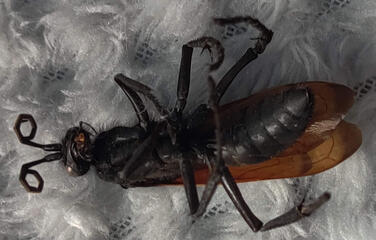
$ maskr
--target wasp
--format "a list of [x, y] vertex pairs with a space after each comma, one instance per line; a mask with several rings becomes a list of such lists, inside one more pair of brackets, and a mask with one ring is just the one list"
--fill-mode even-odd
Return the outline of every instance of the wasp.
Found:
[[[241, 215], [253, 231], [264, 231], [289, 224], [309, 215], [330, 199], [330, 195], [327, 191], [308, 205], [303, 202], [289, 211], [265, 224], [253, 214], [239, 190], [237, 183], [269, 179], [290, 178], [315, 174], [333, 167], [354, 153], [362, 143], [361, 131], [353, 124], [345, 122], [343, 118], [354, 102], [354, 93], [348, 88], [339, 84], [320, 82], [307, 82], [276, 87], [224, 105], [219, 104], [222, 97], [239, 72], [265, 50], [274, 33], [253, 17], [234, 17], [214, 19], [217, 24], [222, 25], [245, 22], [256, 28], [260, 33], [254, 46], [249, 48], [245, 53], [220, 80], [216, 86], [209, 73], [208, 81], [210, 93], [208, 104], [200, 104], [191, 114], [183, 115], [189, 91], [192, 55], [194, 48], [207, 49], [211, 54], [216, 51], [216, 59], [210, 66], [210, 71], [216, 70], [222, 63], [225, 51], [219, 41], [211, 37], [203, 37], [183, 45], [177, 89], [177, 98], [175, 106], [172, 110], [168, 110], [161, 105], [149, 87], [122, 74], [117, 74], [114, 79], [131, 102], [139, 121], [137, 125], [131, 127], [117, 126], [99, 133], [90, 124], [82, 122], [68, 130], [61, 143], [51, 144], [40, 144], [32, 141], [36, 134], [37, 126], [33, 117], [28, 114], [20, 114], [15, 124], [14, 128], [20, 142], [52, 153], [39, 160], [27, 163], [22, 166], [19, 178], [25, 189], [31, 192], [42, 192], [44, 182], [39, 173], [31, 168], [36, 165], [61, 159], [68, 173], [73, 176], [85, 175], [93, 165], [101, 179], [119, 184], [124, 188], [179, 184], [184, 186], [191, 214], [196, 218], [203, 215], [219, 183], [221, 183]], [[141, 95], [152, 103], [161, 117], [156, 120], [151, 120]], [[31, 126], [31, 133], [25, 136], [21, 131], [21, 123], [29, 122]], [[25, 178], [29, 173], [38, 180], [38, 186], [31, 186]], [[205, 184], [204, 192], [199, 200], [196, 184]]]

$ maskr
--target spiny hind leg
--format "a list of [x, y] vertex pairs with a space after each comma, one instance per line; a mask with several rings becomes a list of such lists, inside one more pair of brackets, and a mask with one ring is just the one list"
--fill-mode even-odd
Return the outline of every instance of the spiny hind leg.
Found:
[[330, 193], [326, 192], [325, 193], [320, 196], [320, 197], [316, 199], [310, 204], [304, 205], [304, 198], [303, 201], [297, 206], [296, 206], [287, 212], [271, 220], [264, 225], [262, 226], [261, 231], [265, 231], [284, 226], [295, 222], [305, 217], [309, 216], [317, 209], [330, 199]]
[[243, 218], [254, 232], [259, 231], [257, 230], [265, 231], [288, 225], [292, 223], [296, 222], [305, 217], [309, 216], [317, 209], [330, 199], [330, 194], [326, 192], [309, 204], [304, 204], [304, 198], [301, 203], [285, 213], [275, 218], [264, 224], [254, 215], [245, 201], [239, 189], [230, 172], [226, 169], [221, 179], [222, 184], [230, 198], [239, 212]]

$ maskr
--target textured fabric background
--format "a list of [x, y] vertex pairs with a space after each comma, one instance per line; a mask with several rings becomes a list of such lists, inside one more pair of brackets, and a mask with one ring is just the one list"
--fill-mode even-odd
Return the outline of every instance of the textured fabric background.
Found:
[[[0, 0], [0, 235], [0, 239], [108, 239], [112, 240], [127, 239], [322, 239], [343, 240], [375, 239], [376, 233], [375, 145], [376, 131], [375, 121], [376, 111], [376, 2], [372, 0], [299, 0], [198, 1], [154, 0], [146, 1], [128, 0], [119, 1], [97, 0], [93, 1]], [[67, 129], [82, 120], [90, 123], [97, 128], [108, 128], [116, 124], [133, 125], [137, 120], [129, 101], [112, 79], [115, 74], [121, 72], [152, 87], [165, 106], [173, 107], [176, 97], [176, 87], [182, 44], [202, 36], [212, 36], [220, 40], [225, 48], [225, 63], [213, 75], [217, 79], [254, 43], [250, 39], [258, 34], [255, 30], [243, 24], [225, 27], [215, 26], [211, 17], [228, 17], [233, 16], [255, 16], [274, 32], [274, 38], [264, 53], [241, 72], [225, 97], [224, 102], [247, 96], [264, 88], [287, 83], [318, 80], [345, 84], [357, 91], [357, 102], [346, 118], [359, 125], [363, 132], [363, 144], [356, 154], [338, 166], [324, 173], [311, 177], [240, 184], [241, 191], [254, 212], [264, 222], [288, 210], [305, 196], [309, 199], [329, 190], [332, 194], [331, 201], [310, 217], [292, 225], [264, 233], [252, 233], [220, 186], [204, 217], [192, 225], [183, 187], [140, 188], [125, 190], [119, 186], [101, 181], [92, 169], [87, 175], [77, 178], [68, 177], [61, 163], [42, 164], [36, 168], [45, 180], [45, 186], [42, 194], [28, 194], [17, 181], [21, 164], [41, 157], [46, 153], [19, 143], [12, 129], [18, 113], [30, 113], [35, 117], [38, 127], [36, 141], [43, 143], [59, 142]], [[195, 50], [193, 60], [192, 80], [187, 112], [207, 100], [208, 54]]]

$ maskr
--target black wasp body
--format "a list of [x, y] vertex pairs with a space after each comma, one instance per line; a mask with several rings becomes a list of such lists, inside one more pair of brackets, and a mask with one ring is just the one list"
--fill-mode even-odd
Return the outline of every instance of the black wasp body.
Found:
[[[177, 101], [174, 109], [170, 112], [161, 106], [150, 88], [121, 74], [115, 75], [115, 80], [129, 99], [139, 119], [139, 124], [132, 127], [118, 126], [98, 134], [89, 124], [81, 122], [79, 126], [69, 129], [61, 144], [42, 145], [32, 141], [36, 132], [36, 123], [31, 115], [21, 114], [15, 124], [15, 130], [21, 143], [55, 152], [39, 160], [22, 165], [20, 181], [29, 192], [42, 192], [43, 180], [39, 173], [29, 168], [38, 164], [62, 159], [69, 173], [74, 176], [79, 176], [88, 172], [91, 165], [95, 167], [99, 176], [104, 180], [117, 183], [126, 188], [130, 187], [151, 186], [177, 183], [177, 178], [181, 179], [185, 189], [191, 213], [197, 218], [203, 214], [215, 191], [218, 183], [222, 184], [234, 204], [253, 231], [266, 230], [288, 224], [308, 215], [329, 199], [329, 194], [324, 194], [313, 204], [305, 206], [301, 205], [264, 225], [251, 211], [242, 196], [227, 166], [238, 166], [262, 163], [289, 147], [303, 134], [312, 116], [315, 104], [314, 97], [309, 88], [295, 85], [257, 99], [250, 97], [218, 107], [220, 100], [238, 73], [250, 62], [263, 52], [270, 41], [273, 33], [257, 20], [250, 17], [237, 17], [228, 19], [215, 19], [216, 24], [223, 25], [247, 22], [261, 32], [253, 48], [249, 48], [246, 52], [223, 77], [216, 87], [210, 74], [208, 80], [210, 90], [209, 105], [200, 105], [190, 114], [183, 115], [189, 90], [191, 63], [193, 48], [198, 47], [216, 52], [216, 61], [210, 65], [210, 71], [217, 69], [223, 61], [224, 49], [217, 39], [209, 37], [203, 37], [183, 45], [177, 90]], [[198, 197], [195, 180], [195, 171], [208, 167], [210, 174], [200, 201]], [[160, 116], [156, 121], [151, 121], [139, 93], [154, 105]], [[20, 125], [27, 120], [32, 124], [32, 131], [28, 137], [21, 134]], [[36, 187], [30, 186], [26, 179], [27, 174], [35, 175], [40, 184]]]
[[[126, 187], [151, 186], [169, 183], [180, 177], [179, 163], [184, 153], [188, 157], [194, 166], [201, 167], [208, 162], [214, 155], [215, 144], [214, 127], [208, 131], [203, 131], [202, 126], [206, 120], [212, 118], [212, 112], [206, 105], [202, 105], [183, 121], [183, 128], [180, 133], [180, 146], [174, 146], [165, 128], [158, 136], [154, 147], [143, 153], [142, 158], [142, 163], [133, 169], [125, 176], [119, 174], [124, 167], [134, 151], [151, 133], [144, 130], [141, 126], [127, 127], [118, 126], [97, 135], [94, 140], [92, 152], [92, 163], [103, 180], [114, 182]], [[238, 120], [227, 123], [228, 127], [223, 130], [223, 144], [222, 149], [226, 165], [240, 165], [256, 163], [267, 160], [292, 144], [301, 135], [310, 119], [313, 107], [313, 99], [308, 89], [293, 88], [266, 99], [237, 113], [239, 115]]]

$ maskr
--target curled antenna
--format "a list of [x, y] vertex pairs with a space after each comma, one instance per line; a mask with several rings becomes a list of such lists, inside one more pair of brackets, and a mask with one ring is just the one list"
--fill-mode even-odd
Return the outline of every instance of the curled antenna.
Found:
[[[22, 165], [19, 177], [21, 183], [28, 192], [38, 193], [42, 191], [44, 182], [42, 178], [39, 173], [35, 170], [29, 169], [32, 167], [41, 164], [41, 163], [55, 161], [61, 159], [63, 155], [61, 151], [63, 146], [60, 144], [40, 144], [32, 141], [36, 134], [37, 126], [35, 121], [31, 114], [20, 114], [17, 119], [14, 126], [14, 130], [20, 142], [27, 145], [34, 147], [40, 148], [46, 151], [55, 151], [55, 153], [50, 154], [39, 160], [33, 161]], [[23, 135], [21, 131], [21, 124], [29, 122], [32, 128], [28, 136]], [[27, 182], [26, 177], [29, 174], [33, 175], [37, 179], [38, 183], [37, 187], [32, 186]]]

